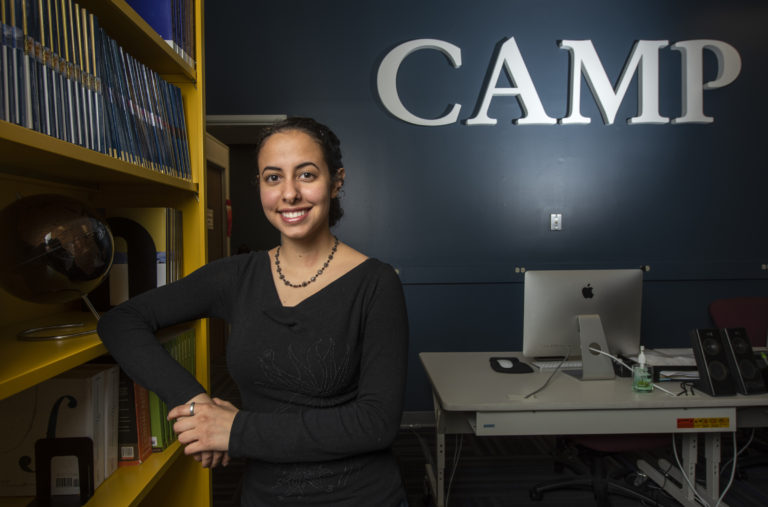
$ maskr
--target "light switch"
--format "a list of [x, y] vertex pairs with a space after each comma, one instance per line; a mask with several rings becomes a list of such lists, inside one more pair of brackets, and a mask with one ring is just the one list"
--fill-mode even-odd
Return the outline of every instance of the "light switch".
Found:
[[562, 230], [562, 214], [558, 213], [552, 213], [550, 216], [550, 229], [553, 231], [557, 231]]

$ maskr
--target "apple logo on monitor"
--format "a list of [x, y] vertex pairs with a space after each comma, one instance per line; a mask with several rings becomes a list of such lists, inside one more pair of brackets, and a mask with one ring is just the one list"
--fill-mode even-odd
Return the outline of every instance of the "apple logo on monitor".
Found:
[[590, 299], [594, 297], [593, 288], [590, 283], [586, 285], [588, 286], [582, 288], [581, 292], [582, 292], [583, 297], [586, 299]]

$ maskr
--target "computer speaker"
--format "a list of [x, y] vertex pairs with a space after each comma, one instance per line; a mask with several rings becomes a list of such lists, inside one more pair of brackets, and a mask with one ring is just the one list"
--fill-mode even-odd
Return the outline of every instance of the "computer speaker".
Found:
[[727, 338], [716, 329], [696, 329], [691, 332], [692, 346], [699, 373], [699, 380], [696, 385], [697, 388], [713, 396], [732, 395], [737, 393], [736, 379], [731, 369], [729, 355], [730, 346], [727, 342]]
[[755, 359], [752, 347], [746, 332], [745, 328], [729, 328], [720, 330], [725, 342], [729, 349], [728, 356], [730, 369], [736, 381], [736, 385], [739, 392], [746, 395], [764, 393], [766, 392], [766, 387], [762, 373]]

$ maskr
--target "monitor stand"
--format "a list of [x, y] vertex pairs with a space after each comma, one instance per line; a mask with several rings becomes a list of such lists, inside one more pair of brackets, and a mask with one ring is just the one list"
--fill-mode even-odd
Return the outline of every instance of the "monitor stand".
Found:
[[582, 365], [582, 369], [579, 376], [578, 370], [572, 372], [573, 375], [582, 380], [594, 380], [615, 379], [615, 374], [611, 358], [605, 355], [589, 350], [592, 348], [610, 353], [607, 344], [603, 327], [601, 321], [600, 316], [596, 314], [577, 315], [578, 322]]

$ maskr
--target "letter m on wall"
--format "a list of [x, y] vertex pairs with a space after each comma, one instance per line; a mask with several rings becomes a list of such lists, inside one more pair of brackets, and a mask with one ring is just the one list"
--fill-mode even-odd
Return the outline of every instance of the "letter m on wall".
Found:
[[568, 115], [559, 121], [563, 124], [588, 124], [591, 120], [581, 114], [581, 76], [583, 75], [595, 99], [605, 124], [612, 124], [634, 74], [638, 73], [638, 115], [629, 119], [628, 124], [659, 124], [668, 123], [670, 119], [659, 115], [659, 50], [667, 46], [669, 41], [636, 41], [615, 88], [611, 84], [603, 66], [591, 41], [564, 40], [559, 42], [559, 47], [569, 50], [571, 57], [571, 62]]

